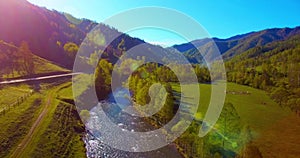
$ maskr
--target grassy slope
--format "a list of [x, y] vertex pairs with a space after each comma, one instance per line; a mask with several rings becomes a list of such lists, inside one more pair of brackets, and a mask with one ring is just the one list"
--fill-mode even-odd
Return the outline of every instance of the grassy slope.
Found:
[[[300, 152], [296, 150], [300, 148], [300, 145], [296, 143], [299, 142], [300, 137], [298, 133], [300, 132], [300, 119], [291, 112], [289, 110], [281, 108], [278, 104], [271, 100], [267, 93], [261, 90], [255, 89], [250, 87], [239, 85], [232, 83], [227, 83], [227, 91], [236, 92], [236, 94], [230, 93], [226, 95], [226, 101], [233, 103], [244, 124], [248, 124], [251, 128], [253, 134], [255, 138], [254, 142], [257, 144], [262, 153], [266, 157], [276, 157], [278, 153], [291, 157], [296, 154], [300, 154]], [[210, 95], [211, 91], [210, 89], [211, 85], [207, 84], [200, 84], [200, 106], [199, 111], [204, 115], [208, 105], [210, 99]], [[176, 91], [180, 91], [180, 86], [175, 84], [171, 85]], [[238, 94], [238, 92], [246, 92], [249, 91], [249, 95], [242, 94]], [[189, 93], [194, 93], [191, 88]], [[187, 96], [190, 94], [184, 94]]]
[[[34, 63], [34, 69], [35, 74], [45, 73], [56, 72], [67, 72], [70, 71], [57, 65], [47, 60], [42, 58], [35, 55], [33, 55]], [[18, 51], [18, 47], [17, 47], [12, 44], [10, 44], [0, 40], [0, 62], [1, 64], [1, 60], [7, 60], [5, 57], [9, 50], [12, 54], [19, 52]], [[1, 77], [5, 78], [9, 78], [13, 76], [10, 74], [9, 76], [3, 72], [2, 71], [4, 70], [0, 70], [0, 79]], [[18, 72], [14, 71], [14, 76], [12, 77], [21, 77], [21, 76]]]
[[[39, 57], [38, 56], [34, 56], [34, 74], [39, 74], [55, 72], [70, 72], [70, 70], [68, 70], [59, 66], [54, 64], [47, 60]], [[14, 71], [14, 75], [13, 77], [22, 77], [18, 72]], [[12, 77], [12, 75], [11, 74], [7, 75], [3, 74], [5, 75], [2, 75], [3, 78], [7, 78], [7, 79]]]
[[34, 58], [35, 62], [34, 60], [35, 66], [35, 73], [37, 74], [41, 73], [58, 72], [62, 71], [65, 72], [66, 72], [70, 71], [57, 65], [45, 59], [41, 58], [37, 56], [35, 56]]

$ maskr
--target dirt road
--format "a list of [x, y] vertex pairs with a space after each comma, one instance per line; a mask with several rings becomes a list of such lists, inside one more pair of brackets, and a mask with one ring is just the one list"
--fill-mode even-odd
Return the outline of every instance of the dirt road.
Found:
[[47, 116], [49, 109], [53, 100], [54, 98], [55, 100], [56, 89], [54, 89], [49, 92], [46, 97], [46, 103], [43, 108], [41, 112], [38, 117], [32, 125], [32, 126], [28, 133], [17, 147], [13, 153], [12, 153], [10, 157], [13, 158], [17, 158], [22, 157], [22, 156], [24, 153], [24, 151], [28, 145], [33, 139], [37, 133], [38, 129], [39, 125], [40, 126]]

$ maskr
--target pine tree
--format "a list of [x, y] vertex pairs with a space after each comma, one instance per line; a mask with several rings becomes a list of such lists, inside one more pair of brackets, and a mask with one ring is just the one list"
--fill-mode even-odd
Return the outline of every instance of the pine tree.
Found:
[[101, 59], [96, 69], [95, 76], [95, 86], [98, 98], [99, 99], [105, 99], [111, 91], [111, 86], [112, 76], [111, 78], [112, 68], [113, 70], [112, 64], [105, 60], [106, 59]]
[[21, 41], [21, 44], [19, 48], [19, 55], [20, 53], [22, 57], [21, 62], [22, 60], [22, 64], [21, 64], [25, 73], [28, 75], [34, 74], [34, 62], [33, 55], [30, 50], [28, 45], [27, 42], [23, 41], [22, 43]]

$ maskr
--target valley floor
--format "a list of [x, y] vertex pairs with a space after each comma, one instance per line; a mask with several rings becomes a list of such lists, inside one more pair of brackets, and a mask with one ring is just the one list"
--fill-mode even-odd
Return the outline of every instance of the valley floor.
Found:
[[[68, 157], [86, 157], [86, 150], [82, 139], [84, 132], [84, 127], [79, 117], [75, 106], [67, 100], [73, 100], [71, 82], [68, 80], [63, 80], [59, 83], [44, 83], [40, 85], [40, 90], [36, 91], [34, 86], [30, 86], [25, 84], [20, 84], [16, 86], [2, 86], [0, 92], [1, 97], [0, 102], [0, 110], [6, 108], [5, 112], [0, 114], [0, 124], [1, 128], [0, 133], [0, 157], [45, 157], [45, 155], [51, 157], [61, 156]], [[231, 102], [236, 109], [243, 123], [249, 125], [254, 136], [253, 142], [258, 148], [263, 157], [296, 157], [300, 154], [299, 147], [300, 137], [298, 133], [300, 132], [300, 121], [299, 117], [289, 110], [281, 107], [276, 103], [270, 99], [266, 92], [249, 87], [228, 83], [227, 90], [226, 102]], [[200, 105], [199, 112], [205, 113], [210, 99], [210, 84], [200, 84]], [[173, 89], [180, 92], [180, 86], [176, 84], [172, 84]], [[16, 102], [19, 103], [7, 109], [7, 105]], [[30, 96], [25, 94], [34, 91]], [[189, 93], [193, 93], [192, 88]]]

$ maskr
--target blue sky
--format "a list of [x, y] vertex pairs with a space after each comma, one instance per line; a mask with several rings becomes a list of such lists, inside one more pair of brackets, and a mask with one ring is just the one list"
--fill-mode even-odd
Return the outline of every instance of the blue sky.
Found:
[[[170, 8], [177, 10], [186, 14], [198, 21], [209, 33], [212, 37], [227, 38], [236, 35], [268, 28], [281, 27], [291, 27], [300, 26], [300, 1], [296, 0], [254, 0], [250, 1], [242, 0], [209, 0], [205, 1], [199, 0], [192, 0], [188, 1], [180, 0], [177, 1], [173, 0], [27, 0], [30, 2], [38, 5], [47, 7], [49, 9], [53, 9], [70, 13], [76, 17], [90, 19], [99, 22], [101, 22], [113, 15], [129, 9], [146, 6], [156, 6]], [[166, 45], [185, 42], [182, 38], [169, 32], [155, 29], [146, 29], [129, 32], [130, 35], [141, 38], [148, 42]]]

